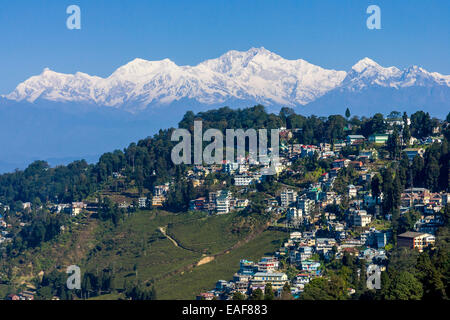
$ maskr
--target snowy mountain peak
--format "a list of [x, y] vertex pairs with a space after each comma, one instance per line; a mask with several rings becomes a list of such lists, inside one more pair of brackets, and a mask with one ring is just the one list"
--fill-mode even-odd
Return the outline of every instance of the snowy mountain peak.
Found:
[[376, 68], [380, 68], [380, 65], [373, 60], [367, 57], [365, 57], [352, 66], [352, 69], [359, 73], [366, 69], [370, 67]]
[[258, 56], [263, 56], [271, 58], [272, 57], [281, 57], [276, 54], [270, 51], [263, 47], [255, 48], [257, 47], [253, 47], [246, 51], [243, 51], [231, 50], [227, 52], [220, 57], [237, 57], [252, 58]]
[[112, 78], [125, 78], [128, 80], [132, 80], [133, 77], [141, 77], [159, 72], [163, 72], [166, 68], [176, 68], [177, 65], [169, 59], [166, 59], [158, 61], [150, 61], [138, 58], [137, 58], [120, 67], [109, 77]]
[[207, 60], [199, 64], [199, 66], [208, 68], [220, 73], [228, 73], [234, 71], [234, 73], [241, 69], [246, 68], [253, 62], [253, 64], [261, 64], [270, 63], [270, 61], [275, 61], [284, 60], [283, 58], [276, 54], [262, 47], [259, 48], [252, 48], [247, 51], [241, 51], [231, 50], [222, 55], [218, 58], [212, 59]]

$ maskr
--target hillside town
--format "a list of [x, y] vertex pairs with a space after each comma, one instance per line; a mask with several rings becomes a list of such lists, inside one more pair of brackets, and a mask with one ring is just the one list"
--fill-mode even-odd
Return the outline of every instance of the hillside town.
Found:
[[[383, 119], [383, 131], [369, 135], [347, 134], [343, 140], [323, 141], [316, 144], [302, 144], [295, 141], [299, 130], [279, 126], [280, 140], [279, 161], [275, 164], [270, 162], [271, 148], [267, 157], [251, 164], [248, 157], [211, 165], [191, 165], [183, 172], [182, 181], [193, 190], [202, 189], [202, 195], [175, 204], [193, 212], [202, 212], [209, 216], [225, 215], [236, 212], [250, 212], [257, 202], [262, 204], [264, 214], [270, 218], [269, 229], [285, 232], [287, 239], [277, 251], [263, 257], [257, 262], [242, 256], [237, 273], [228, 279], [218, 281], [215, 288], [198, 294], [198, 299], [234, 299], [238, 293], [242, 297], [251, 297], [257, 289], [263, 291], [269, 283], [277, 297], [288, 291], [294, 298], [300, 298], [306, 285], [314, 279], [325, 277], [323, 270], [326, 263], [352, 257], [364, 262], [366, 269], [376, 266], [383, 272], [394, 244], [400, 248], [416, 249], [420, 252], [435, 245], [436, 231], [445, 224], [443, 213], [449, 205], [450, 195], [447, 190], [432, 190], [415, 184], [412, 172], [403, 172], [406, 188], [399, 190], [398, 199], [386, 192], [396, 192], [382, 186], [381, 179], [388, 180], [388, 170], [398, 170], [399, 165], [413, 166], [423, 161], [426, 151], [433, 147], [437, 148], [444, 140], [443, 131], [449, 124], [443, 121], [431, 129], [431, 135], [419, 138], [403, 132], [411, 123], [410, 118], [396, 116]], [[103, 213], [106, 199], [121, 212], [133, 213], [139, 210], [170, 210], [179, 189], [174, 178], [154, 184], [151, 190], [139, 187], [129, 191], [130, 180], [124, 170], [113, 171], [102, 191], [78, 201], [67, 202], [17, 202], [12, 205], [0, 203], [0, 244], [2, 251], [14, 241], [14, 236], [32, 223], [25, 217], [34, 210], [46, 210], [55, 215], [63, 214], [70, 219], [60, 225], [58, 232], [62, 232], [79, 217]], [[15, 295], [14, 299], [33, 299], [33, 295], [27, 291]], [[15, 216], [5, 221], [3, 215], [13, 212]], [[390, 209], [394, 200], [398, 205], [398, 212]], [[353, 295], [355, 288], [348, 287], [348, 295]], [[344, 130], [350, 132], [355, 129], [349, 124]], [[159, 176], [154, 169], [152, 176]], [[394, 222], [397, 234], [393, 234]]]
[[[385, 133], [372, 135], [367, 138], [361, 135], [348, 135], [345, 141], [337, 141], [332, 148], [331, 144], [309, 145], [294, 144], [283, 146], [283, 155], [277, 174], [295, 175], [292, 165], [298, 158], [315, 157], [320, 160], [331, 159], [331, 167], [329, 171], [321, 173], [319, 178], [301, 189], [285, 186], [281, 189], [277, 198], [267, 199], [267, 210], [281, 217], [273, 227], [291, 231], [289, 238], [278, 251], [269, 257], [262, 257], [258, 263], [242, 259], [238, 271], [230, 281], [219, 280], [214, 289], [199, 294], [197, 298], [201, 300], [222, 299], [227, 300], [236, 298], [236, 293], [240, 293], [242, 297], [249, 297], [257, 289], [264, 291], [265, 285], [270, 284], [277, 296], [281, 296], [286, 285], [295, 299], [301, 295], [305, 285], [315, 278], [320, 277], [324, 261], [343, 258], [344, 254], [350, 254], [364, 261], [366, 267], [377, 266], [384, 272], [388, 259], [387, 253], [392, 247], [392, 231], [389, 227], [393, 215], [382, 213], [383, 192], [375, 196], [371, 191], [372, 178], [380, 171], [380, 153], [393, 131], [389, 130]], [[418, 216], [411, 229], [400, 234], [395, 238], [399, 248], [417, 249], [420, 253], [427, 247], [433, 248], [435, 241], [435, 234], [438, 228], [444, 225], [443, 210], [449, 204], [450, 196], [449, 192], [432, 192], [427, 189], [412, 186], [401, 193], [400, 215], [415, 211]], [[428, 137], [419, 141], [412, 136], [408, 142], [402, 141], [403, 152], [411, 163], [417, 157], [423, 157], [426, 147], [433, 143], [442, 141], [438, 128], [432, 130], [437, 135]], [[246, 162], [237, 164], [224, 163], [223, 170], [234, 177], [235, 186], [247, 186], [253, 183], [261, 183], [262, 175], [249, 173]], [[356, 172], [354, 183], [346, 185], [343, 193], [336, 192], [333, 187], [340, 171], [348, 167]], [[357, 153], [344, 155], [341, 148], [371, 144], [370, 148], [360, 148]], [[342, 219], [338, 219], [335, 209], [344, 201], [348, 203]], [[281, 135], [287, 137], [292, 136], [292, 131], [281, 128]], [[402, 126], [403, 122], [398, 120], [389, 120], [390, 125]], [[352, 288], [348, 288], [350, 295], [356, 291]], [[415, 145], [414, 149], [406, 145]], [[291, 271], [289, 277], [286, 270]]]

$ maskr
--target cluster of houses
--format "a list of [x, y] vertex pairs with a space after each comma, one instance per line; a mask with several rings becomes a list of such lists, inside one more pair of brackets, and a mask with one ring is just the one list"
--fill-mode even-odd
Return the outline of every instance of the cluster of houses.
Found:
[[240, 199], [234, 198], [232, 193], [228, 190], [219, 190], [214, 192], [210, 192], [207, 200], [206, 197], [201, 197], [190, 201], [189, 209], [195, 211], [206, 211], [212, 214], [226, 214], [233, 210], [241, 210], [247, 207], [249, 203], [249, 199]]
[[[340, 243], [333, 238], [322, 238], [317, 236], [316, 232], [296, 232], [291, 233], [289, 239], [271, 256], [264, 257], [256, 263], [243, 258], [240, 262], [240, 267], [230, 281], [219, 280], [214, 289], [199, 294], [196, 299], [203, 300], [210, 300], [214, 299], [225, 300], [233, 299], [234, 293], [239, 292], [248, 298], [256, 288], [264, 291], [265, 286], [270, 283], [276, 295], [280, 295], [284, 287], [287, 283], [294, 298], [299, 297], [308, 283], [314, 279], [323, 276], [321, 263], [319, 257], [342, 259], [345, 253], [353, 255], [365, 260], [367, 266], [372, 265], [378, 265], [381, 271], [385, 270], [386, 263], [388, 258], [384, 249], [368, 247], [361, 249], [357, 248], [362, 244], [358, 242], [345, 242]], [[287, 265], [294, 267], [297, 272], [288, 276], [284, 271]], [[353, 288], [349, 288], [349, 294], [355, 293]]]
[[272, 256], [264, 257], [257, 263], [244, 259], [240, 260], [240, 268], [234, 275], [232, 281], [219, 280], [216, 284], [215, 289], [201, 293], [197, 297], [198, 300], [210, 300], [214, 299], [231, 300], [235, 292], [240, 292], [246, 296], [250, 295], [253, 290], [259, 289], [264, 290], [266, 284], [271, 282], [273, 289], [277, 292], [281, 292], [285, 284], [289, 283], [288, 276], [284, 273], [279, 271], [279, 262], [277, 258]]
[[[290, 233], [290, 238], [271, 256], [264, 257], [257, 263], [244, 259], [240, 261], [240, 268], [234, 275], [232, 281], [220, 280], [216, 283], [215, 288], [207, 292], [200, 293], [196, 298], [200, 300], [210, 300], [215, 299], [228, 300], [232, 299], [235, 292], [239, 292], [246, 296], [251, 295], [253, 291], [259, 288], [264, 291], [266, 284], [270, 283], [276, 295], [280, 295], [287, 282], [289, 286], [293, 297], [297, 298], [304, 290], [305, 285], [315, 278], [323, 276], [319, 257], [323, 257], [325, 261], [333, 258], [342, 259], [345, 253], [352, 255], [365, 261], [367, 267], [377, 265], [381, 271], [385, 271], [388, 260], [386, 252], [384, 248], [392, 235], [390, 231], [378, 231], [373, 227], [363, 233], [359, 239], [349, 239], [341, 240], [334, 238], [327, 238], [319, 237], [316, 231], [301, 232], [297, 231]], [[431, 234], [416, 232], [406, 232], [397, 236], [398, 246], [408, 248], [414, 248], [421, 252], [425, 247], [434, 245], [435, 237]], [[289, 277], [283, 270], [287, 267], [281, 265], [280, 260], [295, 268], [299, 272]], [[355, 293], [353, 288], [348, 288], [349, 294]]]
[[59, 204], [55, 204], [50, 206], [50, 211], [54, 213], [62, 213], [60, 212], [66, 213], [72, 216], [76, 216], [85, 211], [88, 209], [88, 204], [84, 202], [71, 202], [73, 203]]
[[[6, 223], [2, 214], [0, 212], [0, 245], [7, 242], [12, 241], [12, 240], [10, 237], [10, 231], [7, 230], [11, 228], [11, 225]], [[0, 207], [1, 209], [1, 205], [0, 203]]]
[[35, 298], [36, 291], [34, 287], [35, 286], [28, 285], [26, 289], [26, 290], [20, 292], [16, 294], [10, 294], [7, 296], [7, 300], [34, 300]]
[[[296, 231], [291, 233], [290, 238], [272, 257], [266, 257], [257, 263], [241, 259], [240, 268], [231, 281], [219, 280], [215, 289], [199, 295], [198, 299], [231, 299], [235, 291], [248, 295], [257, 288], [263, 288], [266, 283], [270, 282], [276, 293], [280, 292], [287, 281], [295, 298], [303, 291], [304, 285], [316, 277], [321, 277], [321, 267], [318, 257], [322, 257], [326, 260], [333, 258], [340, 259], [346, 252], [365, 260], [367, 265], [376, 264], [383, 271], [387, 262], [385, 247], [392, 241], [392, 231], [388, 229], [378, 229], [371, 223], [382, 215], [381, 206], [383, 194], [376, 198], [370, 193], [370, 183], [376, 172], [370, 164], [380, 157], [376, 148], [360, 150], [358, 154], [342, 158], [339, 151], [345, 146], [362, 144], [367, 140], [376, 145], [381, 145], [387, 142], [390, 133], [372, 135], [368, 139], [360, 135], [349, 135], [346, 140], [332, 145], [323, 142], [319, 146], [295, 144], [282, 148], [278, 173], [285, 171], [292, 174], [290, 166], [297, 158], [317, 156], [319, 159], [334, 158], [331, 169], [323, 174], [318, 180], [300, 191], [287, 187], [282, 189], [279, 198], [266, 199], [267, 210], [277, 213], [285, 214], [285, 227], [300, 230], [300, 226], [308, 226], [310, 231]], [[436, 229], [444, 223], [439, 213], [449, 200], [449, 193], [432, 193], [423, 188], [412, 188], [404, 191], [401, 196], [401, 215], [410, 210], [419, 211], [422, 215], [415, 225], [414, 230], [398, 235], [398, 247], [415, 248], [421, 251], [426, 247], [434, 245]], [[250, 172], [246, 163], [224, 163], [222, 170], [233, 176], [235, 185], [242, 187], [261, 182], [265, 177], [257, 171]], [[346, 194], [338, 194], [332, 190], [339, 171], [350, 166], [360, 175], [356, 183], [347, 185]], [[345, 220], [337, 220], [336, 213], [327, 211], [327, 205], [340, 205], [344, 197], [348, 200], [349, 208], [344, 212]], [[291, 279], [287, 279], [287, 275], [275, 267], [283, 258], [300, 272]], [[424, 148], [407, 148], [403, 150], [411, 161], [417, 156], [423, 156]], [[316, 237], [318, 219], [324, 219], [328, 237]], [[198, 199], [191, 202], [193, 208], [204, 208], [208, 200]], [[267, 271], [260, 263], [270, 261], [273, 268]], [[419, 142], [410, 140], [410, 143], [427, 144], [427, 140]], [[383, 216], [389, 220], [390, 216]]]

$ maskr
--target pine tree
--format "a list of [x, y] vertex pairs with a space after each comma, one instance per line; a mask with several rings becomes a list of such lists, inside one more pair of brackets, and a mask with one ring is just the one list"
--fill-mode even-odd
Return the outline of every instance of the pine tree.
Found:
[[399, 157], [400, 153], [400, 140], [397, 127], [395, 127], [393, 133], [389, 137], [386, 143], [387, 151], [388, 149], [391, 158], [395, 160]]
[[426, 179], [426, 186], [433, 191], [438, 191], [439, 179], [440, 170], [438, 162], [436, 158], [432, 155], [430, 155], [427, 162], [425, 167]]
[[381, 194], [381, 180], [379, 175], [377, 173], [372, 179], [371, 183], [372, 197], [373, 197], [377, 200], [376, 201], [378, 205], [378, 198]]
[[348, 120], [350, 118], [351, 114], [349, 108], [347, 107], [345, 112], [345, 116], [347, 119]]
[[264, 299], [267, 300], [273, 300], [275, 298], [273, 288], [271, 283], [267, 283], [265, 286], [264, 293]]
[[422, 285], [418, 279], [411, 273], [403, 271], [394, 276], [392, 281], [388, 289], [387, 294], [385, 297], [388, 300], [420, 300], [423, 295], [423, 290]]

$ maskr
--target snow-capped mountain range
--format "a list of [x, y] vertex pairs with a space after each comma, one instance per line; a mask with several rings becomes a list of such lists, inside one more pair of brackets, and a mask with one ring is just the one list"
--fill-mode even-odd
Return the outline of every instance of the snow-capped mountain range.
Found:
[[201, 105], [219, 105], [228, 101], [250, 101], [268, 106], [288, 106], [292, 107], [310, 104], [329, 93], [359, 93], [372, 88], [387, 88], [399, 90], [403, 88], [418, 87], [430, 88], [435, 87], [450, 88], [450, 76], [428, 71], [416, 66], [401, 70], [395, 67], [384, 68], [367, 57], [359, 61], [348, 71], [328, 70], [301, 60], [288, 60], [263, 48], [253, 48], [244, 52], [232, 50], [216, 59], [207, 60], [195, 66], [179, 66], [170, 60], [152, 61], [136, 59], [119, 68], [107, 78], [98, 77], [79, 72], [75, 74], [64, 74], [55, 72], [47, 68], [39, 75], [30, 78], [17, 86], [15, 90], [9, 94], [1, 96], [9, 100], [34, 102], [40, 100], [58, 102], [71, 102], [92, 104], [118, 108], [133, 112], [145, 109], [153, 105], [164, 106], [187, 99]]

